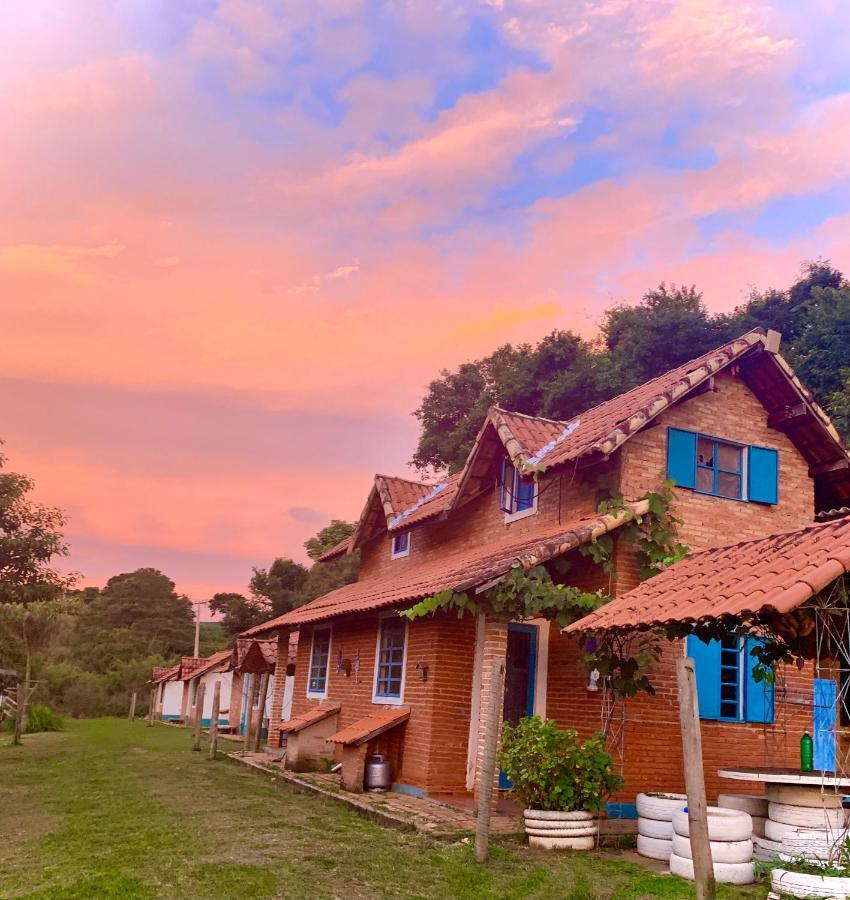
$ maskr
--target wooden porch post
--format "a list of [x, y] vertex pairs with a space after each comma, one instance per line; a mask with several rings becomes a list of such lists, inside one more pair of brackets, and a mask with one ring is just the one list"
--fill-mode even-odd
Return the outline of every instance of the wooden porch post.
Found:
[[209, 759], [213, 760], [216, 757], [220, 709], [220, 703], [221, 681], [216, 681], [214, 687], [211, 716], [210, 731], [210, 736]]
[[135, 717], [135, 713], [137, 698], [137, 693], [135, 690], [132, 694], [128, 714], [128, 720], [132, 721]]
[[256, 677], [250, 674], [246, 679], [249, 683], [247, 690], [247, 703], [245, 727], [243, 752], [249, 752], [251, 748], [252, 722], [253, 718], [253, 700], [256, 683]]
[[706, 794], [704, 776], [698, 703], [694, 663], [693, 659], [684, 657], [677, 660], [677, 673], [678, 693], [689, 823], [690, 841], [693, 859], [697, 900], [715, 900], [715, 883], [708, 828]]
[[479, 793], [475, 837], [475, 859], [479, 864], [487, 861], [494, 785], [497, 777], [496, 759], [500, 726], [504, 696], [505, 659], [495, 659], [492, 663], [487, 713], [484, 728], [484, 739], [481, 758], [481, 770], [479, 774]]
[[196, 697], [196, 717], [194, 727], [193, 751], [200, 751], [201, 747], [203, 708], [205, 693], [205, 682], [200, 682], [198, 686]]
[[267, 694], [268, 690], [269, 672], [264, 672], [260, 678], [259, 687], [259, 697], [258, 714], [256, 727], [253, 744], [253, 748], [256, 753], [260, 751], [262, 736], [262, 723], [265, 712]]

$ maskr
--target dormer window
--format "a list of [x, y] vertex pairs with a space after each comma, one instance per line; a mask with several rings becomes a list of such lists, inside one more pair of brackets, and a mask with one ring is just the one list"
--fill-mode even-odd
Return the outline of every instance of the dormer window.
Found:
[[538, 485], [533, 477], [524, 475], [509, 461], [503, 459], [500, 489], [500, 508], [505, 514], [505, 523], [536, 514], [537, 508]]
[[411, 539], [410, 532], [403, 532], [392, 536], [391, 555], [392, 560], [408, 556], [410, 552], [410, 543]]

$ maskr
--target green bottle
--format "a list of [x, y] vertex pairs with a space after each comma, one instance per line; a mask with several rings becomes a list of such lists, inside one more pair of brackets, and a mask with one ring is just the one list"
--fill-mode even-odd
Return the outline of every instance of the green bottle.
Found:
[[813, 771], [813, 739], [806, 731], [801, 738], [800, 743], [800, 757], [801, 763], [800, 767], [802, 772], [809, 772]]

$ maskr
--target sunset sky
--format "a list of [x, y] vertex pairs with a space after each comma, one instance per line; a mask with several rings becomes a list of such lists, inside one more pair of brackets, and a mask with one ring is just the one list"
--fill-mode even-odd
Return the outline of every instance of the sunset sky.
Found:
[[4, 47], [0, 60], [0, 288], [3, 351], [0, 355], [0, 432], [11, 467], [36, 477], [39, 498], [68, 511], [71, 567], [93, 584], [142, 565], [160, 568], [194, 599], [245, 588], [252, 569], [285, 554], [304, 560], [302, 542], [333, 517], [357, 517], [375, 471], [404, 474], [417, 438], [414, 410], [430, 377], [508, 341], [536, 340], [557, 327], [593, 335], [604, 307], [639, 296], [661, 280], [698, 284], [712, 311], [740, 304], [750, 287], [787, 286], [805, 259], [821, 256], [850, 272], [850, 4], [844, 0], [633, 0], [360, 3], [355, 0], [3, 0], [0, 10]]

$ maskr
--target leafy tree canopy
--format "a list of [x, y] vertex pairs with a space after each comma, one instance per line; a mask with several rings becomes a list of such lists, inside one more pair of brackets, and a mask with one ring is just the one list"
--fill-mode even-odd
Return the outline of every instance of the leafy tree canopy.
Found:
[[356, 525], [339, 519], [333, 519], [330, 524], [319, 531], [317, 535], [307, 540], [304, 545], [310, 559], [316, 560], [329, 550], [351, 535]]
[[216, 593], [209, 603], [210, 610], [222, 616], [220, 622], [225, 633], [232, 639], [242, 632], [269, 619], [269, 611], [267, 605], [255, 602], [238, 593]]
[[289, 558], [275, 558], [269, 569], [254, 568], [252, 577], [249, 584], [252, 602], [259, 608], [265, 611], [266, 616], [279, 616], [304, 603], [300, 594], [308, 575], [308, 569], [303, 565]]
[[804, 264], [800, 277], [786, 290], [753, 291], [747, 302], [729, 314], [710, 315], [696, 286], [662, 285], [646, 294], [637, 305], [618, 304], [605, 312], [597, 341], [587, 341], [568, 331], [552, 332], [535, 345], [504, 345], [487, 357], [462, 364], [454, 371], [444, 370], [431, 382], [415, 415], [422, 429], [413, 462], [419, 469], [460, 471], [490, 406], [495, 403], [513, 411], [565, 420], [685, 362], [757, 326], [783, 332], [783, 353], [812, 392], [848, 437], [847, 389], [850, 366], [850, 286], [844, 276], [824, 260]]

